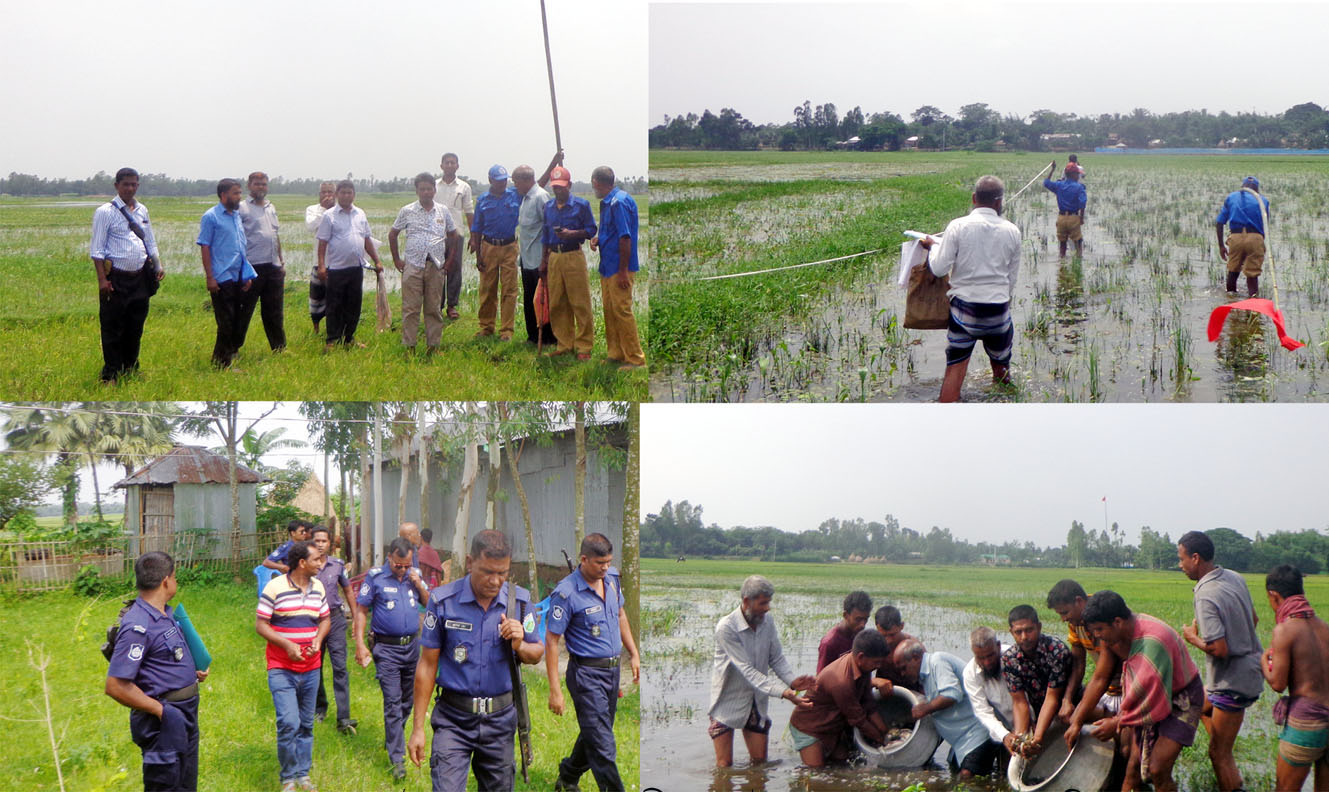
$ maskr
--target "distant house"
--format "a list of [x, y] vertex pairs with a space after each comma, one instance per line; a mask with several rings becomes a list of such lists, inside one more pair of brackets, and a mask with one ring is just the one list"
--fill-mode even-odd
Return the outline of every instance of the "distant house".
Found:
[[861, 148], [861, 138], [858, 136], [853, 136], [846, 140], [837, 142], [836, 147], [841, 149], [854, 150]]
[[255, 552], [255, 537], [257, 485], [265, 479], [257, 472], [237, 464], [239, 507], [239, 546], [233, 546], [231, 498], [229, 479], [229, 459], [201, 447], [182, 445], [148, 463], [113, 486], [127, 491], [124, 527], [129, 539], [128, 550], [132, 558], [149, 551], [163, 550], [184, 558], [231, 558], [238, 554], [250, 555]]
[[1082, 142], [1082, 135], [1078, 133], [1052, 133], [1040, 135], [1040, 142], [1045, 146], [1054, 150], [1062, 150], [1080, 147]]
[[919, 136], [910, 136], [903, 141], [902, 148], [915, 150], [918, 149], [920, 139]]

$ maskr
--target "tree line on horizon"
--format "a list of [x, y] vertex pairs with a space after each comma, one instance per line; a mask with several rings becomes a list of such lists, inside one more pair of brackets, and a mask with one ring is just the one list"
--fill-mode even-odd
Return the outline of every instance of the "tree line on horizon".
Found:
[[[684, 500], [677, 503], [667, 500], [658, 513], [648, 514], [641, 524], [641, 554], [646, 557], [744, 557], [770, 561], [825, 562], [835, 558], [905, 564], [1002, 565], [1030, 567], [1074, 568], [1078, 567], [1172, 569], [1178, 565], [1176, 538], [1142, 525], [1139, 544], [1126, 543], [1124, 530], [1116, 523], [1097, 531], [1073, 520], [1064, 545], [1040, 547], [1031, 541], [973, 542], [953, 536], [950, 529], [933, 526], [926, 533], [904, 526], [890, 513], [881, 520], [828, 518], [816, 527], [795, 533], [770, 526], [737, 526], [726, 528], [702, 522], [703, 507]], [[1307, 575], [1329, 571], [1329, 538], [1316, 530], [1257, 533], [1254, 540], [1230, 528], [1218, 527], [1204, 531], [1214, 541], [1216, 563], [1239, 572], [1262, 572], [1280, 564], [1292, 564]]]
[[1126, 114], [1079, 115], [1040, 108], [1027, 116], [998, 112], [985, 103], [966, 104], [954, 117], [929, 104], [913, 110], [908, 120], [890, 111], [868, 113], [858, 105], [841, 115], [834, 102], [816, 105], [806, 101], [794, 108], [791, 122], [755, 124], [733, 108], [671, 116], [649, 130], [649, 147], [730, 150], [827, 150], [858, 136], [857, 148], [865, 150], [900, 150], [909, 138], [916, 136], [918, 149], [1014, 150], [1035, 151], [1075, 148], [1084, 150], [1120, 143], [1141, 148], [1156, 145], [1172, 148], [1204, 147], [1316, 149], [1329, 148], [1329, 111], [1313, 102], [1300, 103], [1279, 114], [1211, 112], [1205, 109], [1155, 114], [1143, 107]]

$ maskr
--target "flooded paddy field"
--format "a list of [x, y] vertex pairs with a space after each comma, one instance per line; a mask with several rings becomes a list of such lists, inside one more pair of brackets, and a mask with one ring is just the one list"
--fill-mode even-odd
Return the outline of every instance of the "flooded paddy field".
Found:
[[[1083, 258], [1057, 259], [1055, 198], [1038, 183], [1007, 204], [1005, 216], [1021, 228], [1025, 250], [1012, 310], [1016, 331], [1011, 386], [994, 387], [984, 354], [976, 349], [962, 398], [973, 401], [1319, 401], [1329, 393], [1319, 381], [1329, 369], [1329, 216], [1319, 188], [1329, 174], [1329, 163], [1317, 158], [1089, 155], [1083, 156], [1089, 198]], [[924, 401], [936, 399], [945, 365], [945, 332], [902, 329], [904, 293], [895, 286], [901, 230], [937, 231], [968, 210], [973, 180], [989, 171], [1003, 177], [1010, 197], [1053, 158], [1051, 154], [828, 153], [824, 154], [652, 152], [651, 171], [654, 221], [651, 319], [652, 397], [664, 401]], [[1247, 175], [1257, 174], [1271, 203], [1270, 244], [1280, 303], [1292, 334], [1308, 345], [1295, 353], [1283, 350], [1269, 320], [1247, 312], [1233, 312], [1216, 344], [1206, 340], [1206, 325], [1211, 309], [1228, 302], [1212, 222], [1223, 199]], [[814, 261], [879, 249], [877, 254], [822, 265], [715, 282], [699, 278]], [[1266, 263], [1259, 296], [1272, 298], [1274, 280]]]
[[[858, 763], [814, 771], [802, 767], [787, 732], [791, 703], [771, 699], [770, 763], [751, 767], [741, 740], [736, 738], [734, 767], [717, 770], [707, 730], [714, 623], [739, 605], [738, 589], [746, 575], [763, 574], [776, 586], [771, 613], [776, 622], [784, 651], [796, 674], [813, 673], [820, 637], [839, 619], [843, 595], [858, 588], [871, 594], [874, 608], [893, 603], [902, 610], [906, 632], [922, 639], [929, 649], [946, 651], [968, 660], [970, 630], [981, 625], [992, 626], [1007, 643], [1006, 612], [1022, 602], [1037, 607], [1047, 633], [1064, 639], [1065, 627], [1045, 604], [1046, 592], [1062, 577], [1074, 577], [1090, 592], [1108, 587], [1119, 592], [1133, 609], [1159, 617], [1178, 628], [1193, 617], [1191, 582], [1178, 572], [1090, 569], [1079, 570], [760, 562], [646, 559], [642, 562], [643, 588], [641, 625], [643, 658], [641, 783], [662, 790], [711, 790], [715, 792], [786, 792], [794, 790], [850, 790], [955, 789], [945, 762], [945, 744], [934, 757], [934, 767], [888, 771]], [[1269, 689], [1248, 712], [1235, 750], [1247, 789], [1272, 789], [1277, 739], [1270, 712], [1276, 697]], [[1216, 788], [1207, 754], [1208, 740], [1201, 729], [1194, 746], [1184, 750], [1173, 773], [1183, 789], [1195, 792]], [[1262, 593], [1263, 576], [1246, 576], [1255, 596], [1261, 639], [1267, 645], [1274, 618]], [[1314, 605], [1329, 601], [1329, 578], [1315, 576], [1306, 578], [1307, 596]], [[963, 787], [972, 790], [1009, 790], [1004, 779], [995, 778]], [[1194, 661], [1203, 666], [1198, 650], [1190, 650]]]

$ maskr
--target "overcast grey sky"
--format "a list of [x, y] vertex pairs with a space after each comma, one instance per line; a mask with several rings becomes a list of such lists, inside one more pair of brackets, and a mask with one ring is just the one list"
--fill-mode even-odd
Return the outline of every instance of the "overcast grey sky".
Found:
[[1322, 405], [967, 405], [955, 410], [943, 405], [649, 405], [642, 406], [641, 512], [644, 517], [671, 499], [704, 506], [704, 521], [725, 527], [771, 525], [790, 531], [813, 529], [827, 517], [879, 520], [891, 513], [905, 526], [925, 533], [935, 524], [968, 541], [1030, 540], [1040, 545], [1062, 545], [1073, 519], [1095, 530], [1103, 529], [1105, 495], [1109, 522], [1119, 522], [1133, 544], [1143, 524], [1176, 537], [1188, 530], [1228, 526], [1252, 538], [1257, 531], [1323, 529], [1329, 526], [1329, 490], [1325, 483], [1325, 449], [1329, 447], [1329, 409]]
[[1055, 4], [976, 0], [939, 0], [935, 2], [788, 3], [653, 3], [650, 10], [650, 124], [660, 124], [665, 116], [732, 107], [755, 123], [792, 121], [796, 104], [833, 102], [840, 114], [860, 104], [865, 113], [891, 110], [907, 120], [914, 109], [929, 103], [954, 116], [964, 104], [983, 102], [1000, 113], [1026, 116], [1039, 108], [1080, 114], [1127, 113], [1140, 106], [1156, 113], [1187, 110], [1276, 113], [1303, 102], [1329, 103], [1329, 51], [1322, 38], [1329, 25], [1329, 3], [1318, 0], [1290, 3], [1258, 2], [1229, 3], [1063, 0]]
[[[0, 173], [25, 172], [50, 177], [81, 177], [131, 164], [141, 171], [200, 178], [243, 175], [255, 169], [289, 177], [404, 176], [437, 168], [444, 149], [459, 153], [462, 175], [481, 178], [491, 163], [545, 165], [556, 150], [538, 0], [489, 0], [473, 3], [402, 0], [376, 5], [344, 0], [309, 3], [206, 4], [171, 0], [138, 0], [130, 4], [72, 0], [68, 2], [7, 3], [0, 33], [0, 101]], [[574, 178], [586, 180], [595, 165], [608, 164], [621, 176], [646, 175], [646, 0], [546, 0], [563, 144]]]

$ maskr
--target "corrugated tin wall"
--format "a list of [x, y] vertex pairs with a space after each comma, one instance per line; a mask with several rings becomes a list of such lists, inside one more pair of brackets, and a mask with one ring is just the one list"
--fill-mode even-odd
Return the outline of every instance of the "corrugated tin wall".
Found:
[[[562, 548], [576, 560], [574, 510], [575, 443], [571, 433], [558, 435], [552, 444], [543, 447], [528, 441], [521, 453], [518, 466], [529, 503], [538, 561], [545, 565], [563, 565]], [[586, 533], [601, 532], [610, 538], [617, 550], [621, 546], [625, 480], [624, 470], [605, 470], [593, 448], [589, 449], [585, 489], [585, 515]], [[459, 461], [447, 469], [431, 464], [430, 525], [434, 532], [432, 546], [441, 550], [451, 549], [462, 465]], [[496, 527], [508, 535], [514, 547], [513, 561], [526, 562], [528, 556], [521, 505], [503, 457], [500, 489], [507, 501], [501, 501]], [[382, 474], [385, 504], [383, 520], [388, 541], [395, 536], [398, 525], [398, 497], [401, 477], [395, 462], [387, 462]], [[486, 520], [485, 499], [489, 477], [488, 456], [481, 448], [480, 467], [474, 487], [469, 528], [471, 534], [484, 529]], [[408, 481], [406, 520], [419, 522], [419, 477], [413, 470]], [[372, 526], [372, 487], [365, 487], [365, 519]]]

